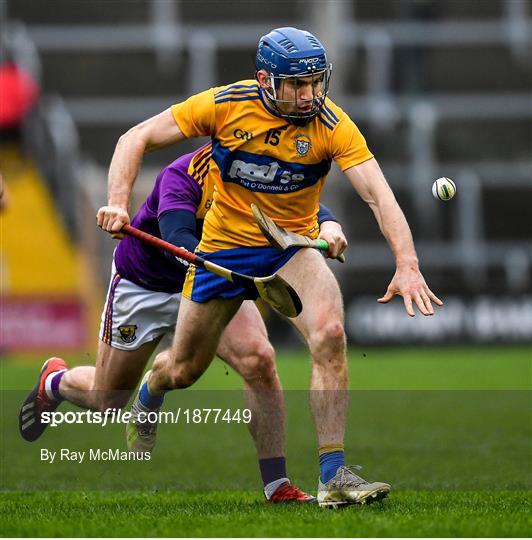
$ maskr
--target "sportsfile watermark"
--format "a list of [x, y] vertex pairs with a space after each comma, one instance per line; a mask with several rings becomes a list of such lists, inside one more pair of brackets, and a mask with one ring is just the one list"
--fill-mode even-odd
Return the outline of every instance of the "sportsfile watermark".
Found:
[[63, 411], [43, 412], [41, 416], [42, 423], [47, 424], [51, 427], [55, 427], [65, 424], [97, 424], [103, 427], [109, 424], [126, 424], [134, 422], [140, 424], [147, 423], [156, 424], [189, 424], [226, 423], [249, 424], [252, 419], [252, 413], [250, 409], [194, 408], [179, 408], [174, 411], [141, 411], [134, 417], [131, 412], [110, 408], [103, 412], [90, 410], [82, 411]]
[[[82, 410], [64, 402], [46, 418], [48, 425], [39, 439], [30, 443], [19, 434], [19, 411], [28, 391], [0, 391], [0, 454], [3, 467], [0, 477], [3, 490], [41, 491], [52, 490], [192, 490], [261, 490], [257, 449], [266, 444], [284, 445], [289, 477], [308, 490], [314, 489], [319, 470], [314, 415], [308, 404], [347, 398], [331, 392], [285, 391], [283, 401], [275, 401], [275, 395], [259, 395], [262, 406], [240, 390], [186, 391], [168, 393], [160, 411], [146, 411], [146, 422], [157, 422], [156, 436], [150, 452], [141, 447], [131, 445], [132, 417], [130, 409], [109, 409], [105, 412]], [[382, 481], [391, 484], [394, 490], [493, 490], [529, 490], [532, 486], [532, 475], [523, 464], [529, 461], [532, 432], [531, 413], [532, 397], [528, 390], [466, 391], [403, 390], [399, 391], [349, 391], [347, 424], [344, 443], [347, 463], [363, 465], [361, 476], [369, 481]]]

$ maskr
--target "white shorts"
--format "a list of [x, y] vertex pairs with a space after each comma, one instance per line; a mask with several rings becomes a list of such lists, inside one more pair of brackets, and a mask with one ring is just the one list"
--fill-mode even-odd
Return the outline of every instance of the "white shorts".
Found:
[[100, 334], [100, 340], [115, 348], [123, 350], [136, 350], [142, 345], [159, 337], [174, 333], [181, 296], [181, 292], [172, 294], [148, 290], [120, 276], [117, 271], [113, 260], [111, 279], [101, 319]]

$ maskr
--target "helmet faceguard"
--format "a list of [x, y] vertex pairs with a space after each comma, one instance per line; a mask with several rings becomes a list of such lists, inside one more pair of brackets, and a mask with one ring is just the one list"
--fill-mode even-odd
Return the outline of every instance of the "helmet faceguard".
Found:
[[262, 89], [278, 115], [297, 125], [304, 125], [317, 116], [323, 106], [328, 92], [332, 66], [328, 63], [324, 48], [316, 38], [308, 32], [292, 28], [280, 28], [273, 31], [261, 38], [257, 51], [256, 62], [257, 71], [264, 70], [268, 73], [268, 85]]
[[[328, 90], [332, 67], [330, 66], [324, 70], [316, 70], [310, 74], [294, 75], [275, 75], [270, 73], [268, 78], [270, 85], [262, 90], [271, 102], [278, 115], [286, 119], [290, 122], [296, 125], [305, 125], [318, 115], [324, 104]], [[309, 86], [311, 90], [312, 97], [300, 97], [298, 87]], [[287, 93], [291, 93], [293, 97], [288, 99]], [[300, 107], [306, 109], [300, 111]], [[290, 91], [287, 87], [291, 87]]]

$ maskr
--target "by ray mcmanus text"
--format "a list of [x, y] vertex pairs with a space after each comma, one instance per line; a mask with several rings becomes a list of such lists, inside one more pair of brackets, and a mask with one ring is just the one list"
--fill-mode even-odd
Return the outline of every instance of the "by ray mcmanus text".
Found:
[[69, 462], [81, 464], [87, 461], [151, 461], [151, 456], [150, 452], [140, 452], [120, 450], [119, 448], [99, 449], [89, 449], [85, 451], [73, 450], [66, 448], [62, 448], [58, 450], [53, 450], [42, 448], [40, 450], [40, 460], [49, 464], [61, 462]]

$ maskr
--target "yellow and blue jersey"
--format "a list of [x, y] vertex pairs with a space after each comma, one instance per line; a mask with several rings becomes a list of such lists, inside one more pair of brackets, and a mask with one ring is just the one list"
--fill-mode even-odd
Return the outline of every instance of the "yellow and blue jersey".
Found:
[[207, 144], [196, 151], [191, 159], [187, 169], [187, 173], [192, 179], [196, 181], [201, 190], [201, 200], [195, 213], [197, 220], [204, 220], [206, 214], [211, 207], [212, 203], [214, 188], [214, 179], [212, 175], [209, 175], [209, 167], [212, 155], [212, 148], [211, 144]]
[[183, 102], [172, 107], [173, 116], [183, 134], [187, 137], [211, 136], [212, 152], [209, 159], [207, 150], [201, 162], [197, 163], [198, 171], [208, 166], [207, 181], [214, 181], [214, 195], [210, 211], [206, 214], [202, 239], [198, 249], [203, 253], [246, 246], [267, 246], [268, 242], [261, 233], [251, 214], [250, 205], [253, 201], [279, 225], [297, 233], [316, 238], [319, 231], [317, 222], [318, 204], [325, 179], [334, 159], [343, 171], [373, 157], [362, 134], [344, 111], [327, 98], [320, 114], [304, 127], [296, 126], [277, 116], [267, 103], [257, 82], [252, 80], [245, 80], [230, 85], [211, 89], [195, 95]]

